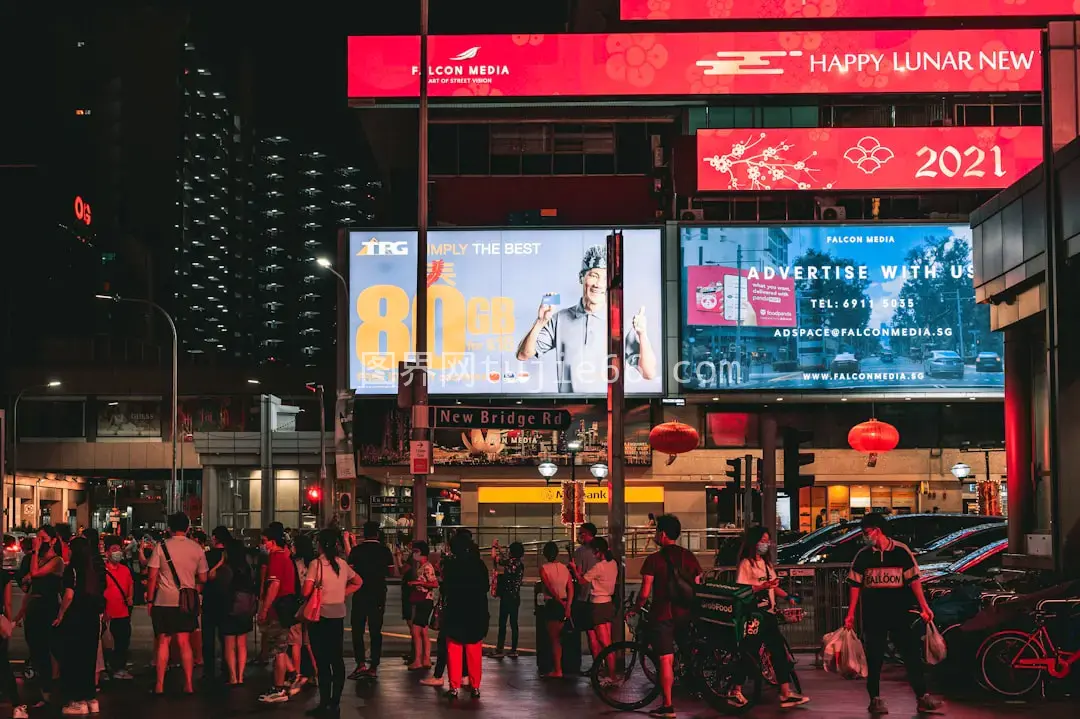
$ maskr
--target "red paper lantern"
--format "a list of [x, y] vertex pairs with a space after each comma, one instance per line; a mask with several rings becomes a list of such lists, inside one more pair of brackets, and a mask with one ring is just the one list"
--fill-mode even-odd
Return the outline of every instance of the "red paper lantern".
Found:
[[669, 455], [668, 465], [672, 464], [679, 454], [694, 450], [699, 446], [700, 440], [698, 431], [690, 425], [675, 420], [655, 426], [649, 433], [649, 444], [652, 449]]
[[890, 451], [896, 447], [899, 441], [899, 431], [892, 425], [872, 418], [867, 421], [856, 425], [849, 431], [848, 438], [849, 445], [856, 451], [862, 454], [876, 455], [876, 454]]

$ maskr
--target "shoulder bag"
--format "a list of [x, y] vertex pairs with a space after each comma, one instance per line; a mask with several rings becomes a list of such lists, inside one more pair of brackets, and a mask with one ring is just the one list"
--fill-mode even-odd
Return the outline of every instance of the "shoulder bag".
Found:
[[322, 601], [321, 596], [323, 580], [323, 571], [322, 561], [318, 561], [318, 577], [314, 582], [311, 595], [304, 599], [297, 614], [297, 620], [302, 622], [309, 623], [315, 622], [319, 620], [321, 615], [321, 607]]
[[695, 589], [693, 584], [687, 580], [680, 569], [676, 567], [669, 555], [662, 548], [659, 552], [665, 561], [668, 572], [668, 593], [671, 603], [676, 607], [687, 608], [693, 606], [695, 595]]
[[287, 629], [301, 620], [300, 614], [303, 608], [302, 585], [296, 563], [296, 561], [291, 562], [294, 572], [294, 580], [295, 590], [292, 594], [280, 595], [273, 602], [272, 607], [279, 623]]
[[180, 612], [186, 615], [193, 616], [198, 614], [199, 606], [199, 593], [197, 589], [193, 588], [183, 588], [167, 546], [167, 539], [160, 544], [162, 551], [170, 570], [173, 579], [179, 591], [179, 598], [178, 607]]
[[[106, 650], [112, 650], [115, 646], [115, 642], [110, 625], [110, 619], [103, 615], [102, 618], [102, 625], [101, 638], [102, 648]], [[127, 605], [128, 597], [113, 574], [106, 568], [105, 572], [107, 579], [112, 581]], [[130, 615], [130, 606], [129, 608], [129, 617]]]

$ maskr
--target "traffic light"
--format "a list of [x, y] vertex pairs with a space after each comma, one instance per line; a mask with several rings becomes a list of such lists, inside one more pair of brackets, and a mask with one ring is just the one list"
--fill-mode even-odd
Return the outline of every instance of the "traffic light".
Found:
[[789, 427], [782, 430], [784, 470], [783, 491], [796, 502], [800, 488], [814, 486], [815, 476], [811, 474], [801, 474], [800, 467], [814, 463], [815, 459], [814, 452], [800, 452], [801, 445], [812, 440], [813, 432], [806, 430], [801, 430]]
[[730, 468], [726, 471], [726, 475], [733, 480], [733, 487], [736, 492], [740, 491], [742, 479], [742, 472], [743, 458], [734, 458], [726, 460], [726, 461]]
[[323, 493], [321, 488], [317, 485], [312, 485], [307, 488], [305, 494], [306, 502], [304, 507], [305, 513], [318, 515], [321, 507]]

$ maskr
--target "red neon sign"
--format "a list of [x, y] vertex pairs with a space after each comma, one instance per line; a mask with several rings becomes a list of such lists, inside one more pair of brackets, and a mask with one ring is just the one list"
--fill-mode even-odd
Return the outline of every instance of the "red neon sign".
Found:
[[742, 191], [945, 190], [998, 189], [1007, 187], [1042, 162], [1042, 129], [1038, 127], [946, 127], [938, 128], [838, 128], [699, 130], [696, 136], [698, 191]]
[[814, 20], [836, 18], [912, 18], [931, 17], [958, 18], [987, 16], [1038, 17], [1072, 16], [1078, 11], [1073, 0], [890, 0], [886, 2], [879, 0], [620, 0], [620, 15], [622, 20], [712, 20], [735, 19], [797, 19]]
[[[1003, 92], [1041, 90], [1039, 30], [920, 30], [916, 31], [868, 31], [519, 35], [430, 36], [429, 41], [429, 94], [433, 97], [529, 97], [682, 96], [702, 94], [762, 95], [767, 94]], [[348, 93], [350, 98], [416, 97], [419, 93], [419, 43], [416, 37], [350, 37], [348, 41]]]
[[88, 226], [90, 226], [92, 222], [92, 218], [91, 205], [83, 200], [80, 196], [76, 196], [74, 202], [74, 211], [76, 219]]

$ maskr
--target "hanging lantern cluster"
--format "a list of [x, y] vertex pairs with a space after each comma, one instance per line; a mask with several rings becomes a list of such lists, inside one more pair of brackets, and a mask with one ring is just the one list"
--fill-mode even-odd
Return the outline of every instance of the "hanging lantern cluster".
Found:
[[860, 453], [868, 455], [868, 467], [876, 466], [878, 455], [893, 450], [899, 442], [899, 434], [897, 428], [890, 424], [871, 418], [870, 420], [857, 424], [849, 431], [848, 442], [852, 449]]
[[649, 433], [649, 445], [654, 450], [668, 455], [667, 465], [671, 465], [679, 454], [689, 452], [697, 448], [700, 443], [699, 433], [695, 428], [687, 424], [675, 420], [657, 425]]

